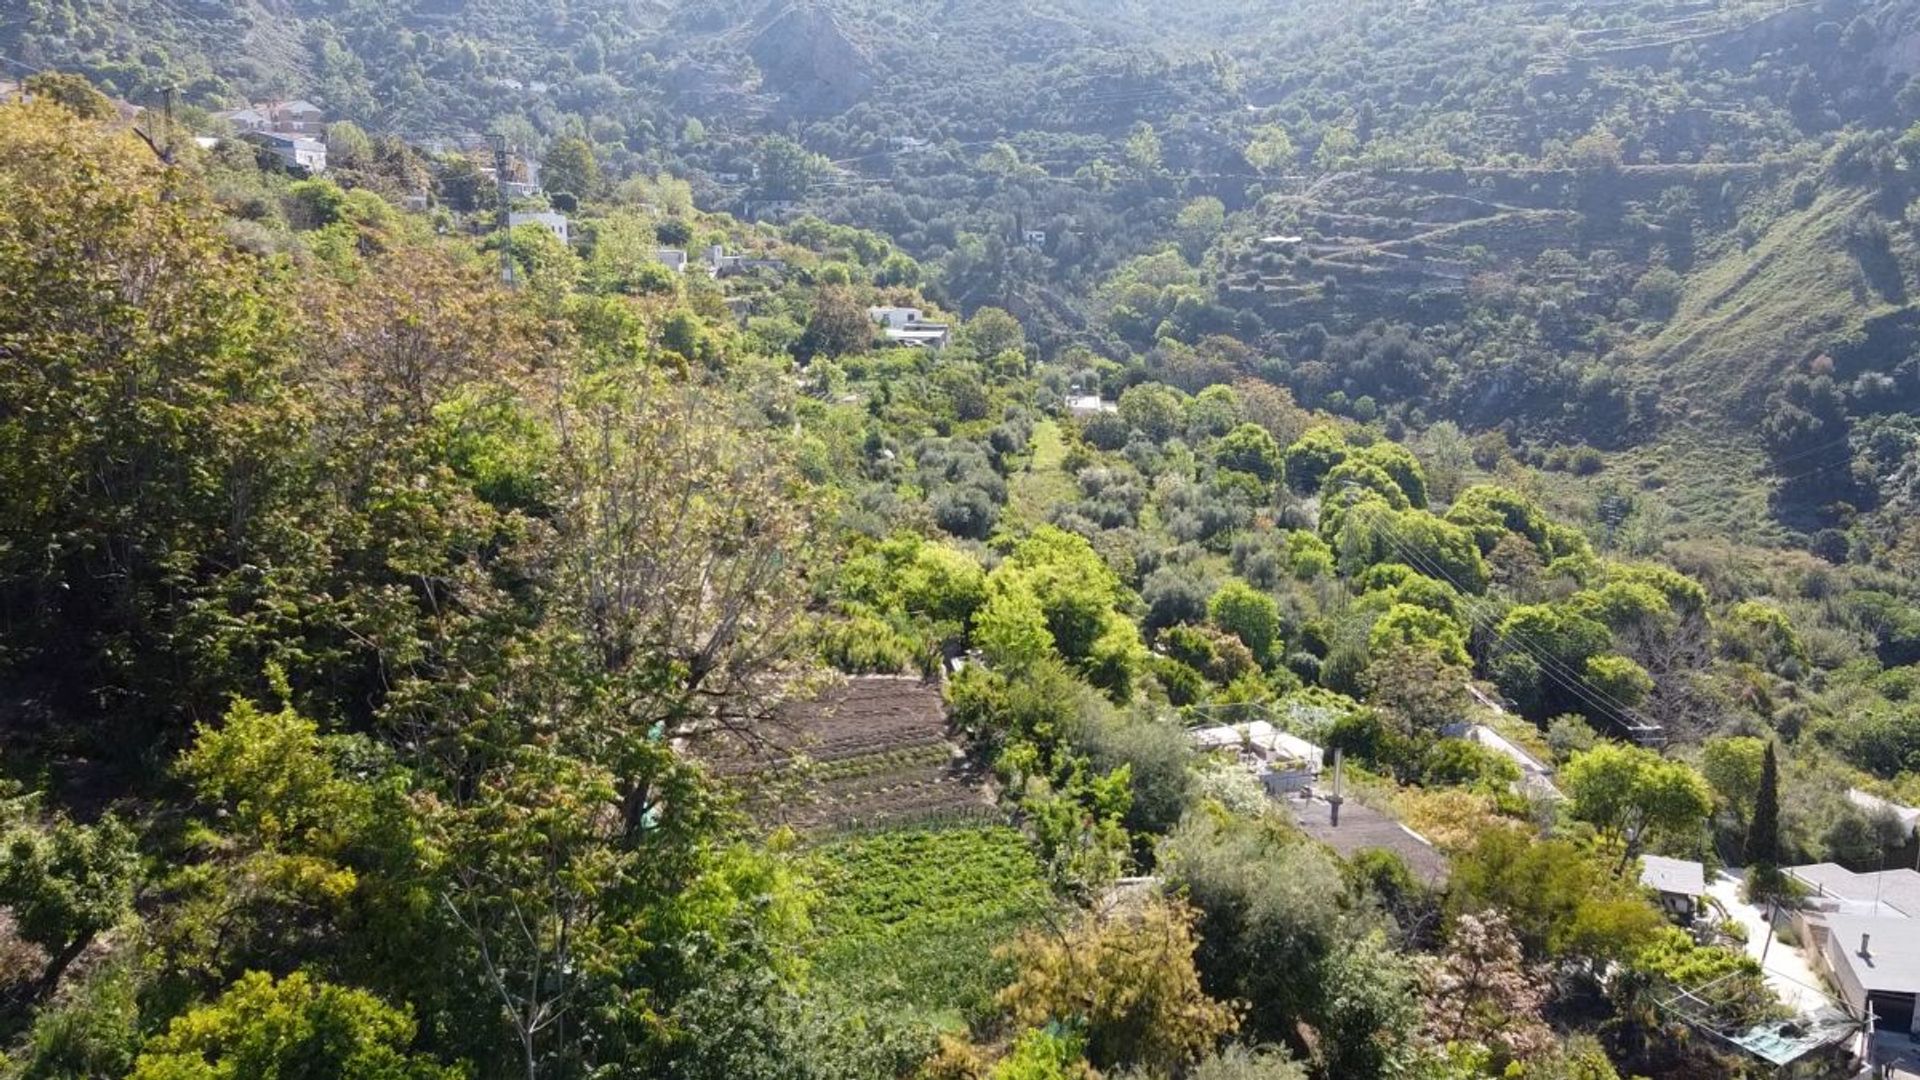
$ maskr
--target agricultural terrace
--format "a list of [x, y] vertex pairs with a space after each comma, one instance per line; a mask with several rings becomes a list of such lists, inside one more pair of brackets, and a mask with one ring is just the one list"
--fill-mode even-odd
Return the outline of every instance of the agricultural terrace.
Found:
[[825, 897], [817, 920], [825, 942], [816, 955], [816, 975], [852, 999], [925, 1017], [946, 1028], [991, 1012], [995, 990], [1010, 981], [1011, 970], [995, 953], [1022, 928], [1048, 911], [1052, 903], [1040, 863], [1024, 835], [1008, 826], [954, 824], [838, 837], [811, 850], [811, 870]]
[[986, 820], [994, 811], [959, 749], [949, 740], [944, 705], [937, 684], [910, 677], [862, 676], [848, 679], [810, 700], [783, 708], [757, 745], [728, 740], [702, 747], [702, 755], [719, 775], [732, 781], [745, 797], [749, 811], [765, 826], [786, 825], [804, 833], [827, 833], [850, 827], [872, 828], [937, 820]]

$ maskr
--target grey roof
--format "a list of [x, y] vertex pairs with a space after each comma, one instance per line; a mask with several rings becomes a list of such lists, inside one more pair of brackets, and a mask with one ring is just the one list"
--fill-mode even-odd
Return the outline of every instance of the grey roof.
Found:
[[1430, 883], [1445, 881], [1449, 870], [1448, 860], [1425, 839], [1381, 811], [1349, 798], [1345, 800], [1340, 812], [1340, 824], [1336, 827], [1331, 824], [1331, 807], [1325, 799], [1316, 796], [1310, 799], [1290, 798], [1283, 801], [1302, 831], [1332, 848], [1343, 857], [1350, 857], [1363, 850], [1378, 849], [1392, 851], [1401, 857], [1415, 876]]
[[1641, 883], [1658, 892], [1696, 897], [1705, 895], [1704, 867], [1699, 862], [1645, 854], [1642, 858]]
[[[1920, 937], [1911, 921], [1892, 917], [1834, 916], [1826, 921], [1832, 935], [1826, 947], [1830, 962], [1846, 965], [1866, 990], [1893, 993], [1920, 993]], [[1870, 936], [1868, 956], [1859, 955], [1862, 934]]]
[[1920, 873], [1910, 868], [1861, 873], [1856, 873], [1834, 863], [1818, 863], [1789, 868], [1788, 872], [1819, 895], [1833, 897], [1859, 904], [1872, 904], [1881, 914], [1920, 919]]
[[1920, 809], [1899, 804], [1853, 787], [1846, 793], [1849, 801], [1870, 815], [1879, 814], [1889, 815], [1897, 821], [1907, 837], [1920, 830]]

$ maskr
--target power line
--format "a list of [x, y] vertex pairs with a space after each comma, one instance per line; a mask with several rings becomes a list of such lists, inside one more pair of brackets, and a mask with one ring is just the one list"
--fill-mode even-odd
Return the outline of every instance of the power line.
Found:
[[1371, 520], [1375, 527], [1383, 532], [1390, 546], [1423, 573], [1438, 577], [1454, 587], [1474, 619], [1496, 633], [1503, 644], [1511, 640], [1540, 667], [1542, 673], [1586, 703], [1614, 716], [1621, 721], [1637, 721], [1643, 725], [1652, 726], [1624, 703], [1589, 682], [1560, 661], [1543, 645], [1516, 631], [1501, 634], [1493, 620], [1491, 606], [1462, 585], [1457, 579], [1419, 550], [1376, 510]]

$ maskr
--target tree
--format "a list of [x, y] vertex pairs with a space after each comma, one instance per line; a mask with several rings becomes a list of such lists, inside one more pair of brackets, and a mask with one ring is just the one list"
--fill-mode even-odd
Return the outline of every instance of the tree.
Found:
[[1249, 165], [1262, 174], [1284, 174], [1296, 164], [1296, 148], [1286, 129], [1278, 124], [1269, 124], [1257, 128], [1244, 153]]
[[1466, 650], [1467, 632], [1456, 619], [1428, 607], [1395, 602], [1372, 626], [1368, 640], [1369, 651], [1376, 655], [1384, 655], [1397, 649], [1430, 650], [1446, 663], [1462, 668], [1471, 664]]
[[1538, 841], [1508, 824], [1483, 829], [1453, 858], [1447, 899], [1450, 912], [1456, 917], [1491, 909], [1505, 916], [1529, 958], [1581, 958], [1598, 962], [1625, 961], [1667, 924], [1657, 909], [1642, 896], [1638, 882], [1609, 871], [1596, 854], [1568, 839]]
[[815, 182], [831, 171], [832, 165], [821, 155], [810, 152], [792, 139], [777, 135], [761, 140], [758, 153], [759, 179], [762, 196], [772, 200], [792, 200], [805, 196]]
[[214, 1001], [175, 1018], [165, 1032], [152, 1038], [136, 1060], [130, 1080], [458, 1080], [465, 1071], [407, 1051], [416, 1030], [412, 1016], [363, 991], [329, 984], [298, 971], [278, 981], [263, 972], [249, 972]]
[[1712, 809], [1712, 790], [1698, 772], [1681, 762], [1669, 761], [1649, 750], [1609, 742], [1574, 756], [1561, 774], [1574, 818], [1593, 824], [1602, 835], [1623, 848], [1619, 866], [1623, 869], [1644, 845], [1658, 836], [1690, 843]]
[[1163, 150], [1160, 137], [1151, 124], [1145, 121], [1137, 121], [1130, 130], [1124, 146], [1124, 154], [1127, 164], [1140, 174], [1150, 174], [1159, 170], [1162, 164]]
[[451, 155], [437, 173], [437, 183], [441, 201], [456, 211], [470, 213], [494, 204], [498, 197], [494, 180], [485, 175], [478, 164], [468, 155]]
[[113, 102], [95, 88], [83, 75], [67, 72], [41, 72], [27, 76], [20, 88], [30, 98], [43, 99], [57, 104], [81, 119], [91, 121], [109, 121], [117, 118], [118, 114]]
[[1238, 637], [1252, 652], [1258, 662], [1265, 664], [1271, 661], [1276, 644], [1279, 640], [1281, 624], [1278, 606], [1272, 597], [1239, 579], [1230, 579], [1214, 593], [1208, 604], [1208, 616], [1214, 625]]
[[541, 183], [545, 190], [552, 192], [569, 192], [582, 199], [591, 198], [599, 190], [600, 172], [592, 145], [583, 136], [567, 135], [554, 140], [542, 161]]
[[1025, 346], [1025, 332], [1018, 320], [1001, 308], [985, 307], [975, 312], [963, 326], [958, 336], [958, 343], [969, 349], [976, 358], [984, 360], [992, 359], [1007, 351], [1022, 351]]
[[56, 989], [63, 974], [98, 935], [130, 916], [139, 867], [133, 831], [112, 814], [93, 825], [79, 825], [62, 816], [44, 823], [34, 820], [34, 799], [0, 802], [0, 908], [10, 910], [18, 937], [42, 949], [47, 958], [37, 977], [0, 998], [0, 1015], [29, 1009]]
[[1263, 428], [1251, 423], [1242, 423], [1220, 438], [1214, 446], [1215, 461], [1223, 468], [1246, 473], [1257, 477], [1264, 483], [1273, 483], [1282, 477], [1281, 451], [1271, 435]]
[[1286, 449], [1284, 457], [1285, 474], [1291, 487], [1300, 494], [1311, 495], [1318, 492], [1327, 474], [1351, 455], [1352, 451], [1339, 429], [1332, 427], [1317, 427], [1308, 430]]
[[1158, 383], [1144, 383], [1130, 387], [1121, 394], [1117, 404], [1119, 415], [1131, 428], [1157, 443], [1165, 442], [1185, 430], [1185, 398], [1179, 391]]
[[[73, 686], [70, 719], [109, 717], [155, 730], [198, 706], [217, 712], [236, 662], [257, 674], [247, 601], [219, 596], [227, 569], [297, 562], [290, 553], [267, 553], [259, 523], [264, 506], [276, 506], [293, 474], [308, 413], [294, 392], [286, 314], [251, 258], [230, 245], [202, 189], [175, 181], [136, 140], [103, 126], [79, 122], [55, 104], [37, 101], [5, 108], [0, 130], [0, 294], [36, 301], [0, 305], [0, 447], [0, 492], [0, 607], [11, 613], [1, 634], [13, 663], [37, 669], [54, 686]], [[115, 754], [148, 742], [136, 727], [129, 741], [80, 721], [73, 733]], [[187, 623], [217, 608], [225, 636], [189, 631]]]
[[331, 123], [326, 127], [325, 136], [329, 166], [359, 167], [371, 164], [373, 156], [373, 143], [364, 130], [352, 122], [343, 120]]
[[1757, 799], [1768, 745], [1764, 740], [1748, 736], [1722, 736], [1707, 739], [1701, 749], [1701, 772], [1715, 792], [1720, 806], [1734, 816], [1744, 835]]
[[1495, 912], [1462, 915], [1455, 922], [1446, 951], [1427, 967], [1425, 1035], [1433, 1043], [1474, 1042], [1494, 1048], [1505, 1061], [1528, 1060], [1550, 1048], [1554, 1044], [1553, 1032], [1538, 1018], [1549, 996], [1546, 978], [1524, 962], [1520, 944], [1504, 917]]
[[1435, 734], [1448, 725], [1462, 720], [1470, 706], [1467, 671], [1435, 648], [1395, 643], [1376, 652], [1362, 677], [1368, 692], [1368, 703], [1389, 713], [1403, 725], [1405, 731]]
[[831, 358], [865, 353], [871, 346], [875, 328], [865, 308], [850, 290], [843, 287], [833, 286], [819, 289], [803, 333], [795, 348], [797, 358], [804, 364], [818, 357]]
[[1104, 918], [1088, 916], [1060, 936], [1033, 934], [1024, 935], [1011, 949], [1019, 976], [999, 997], [1017, 1023], [1033, 1027], [1076, 1019], [1085, 1024], [1088, 1059], [1100, 1069], [1131, 1063], [1165, 1074], [1197, 1061], [1239, 1026], [1238, 1006], [1213, 999], [1202, 990], [1195, 966], [1194, 912], [1180, 903], [1156, 900]]
[[1754, 874], [1770, 877], [1780, 864], [1779, 815], [1780, 811], [1779, 774], [1774, 744], [1770, 740], [1766, 746], [1743, 852], [1746, 862]]

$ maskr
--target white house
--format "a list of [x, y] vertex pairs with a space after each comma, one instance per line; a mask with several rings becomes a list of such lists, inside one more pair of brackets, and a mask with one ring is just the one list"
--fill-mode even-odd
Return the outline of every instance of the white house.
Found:
[[916, 307], [869, 307], [868, 313], [871, 320], [880, 326], [889, 343], [902, 347], [941, 349], [948, 344], [950, 337], [950, 324], [925, 321], [922, 311]]
[[1875, 1030], [1920, 1034], [1920, 1011], [1915, 1008], [1920, 995], [1920, 928], [1911, 920], [1882, 917], [1841, 915], [1828, 918], [1821, 938], [1810, 947], [1816, 967], [1828, 976], [1857, 1015], [1873, 1014]]
[[327, 168], [327, 153], [325, 145], [317, 140], [271, 131], [255, 131], [245, 136], [248, 140], [269, 150], [287, 167], [303, 169], [310, 173], [321, 173]]
[[1033, 250], [1039, 250], [1044, 249], [1047, 243], [1048, 235], [1045, 230], [1026, 230], [1023, 234], [1023, 242], [1026, 247]]
[[662, 248], [655, 251], [654, 258], [676, 273], [685, 273], [688, 263], [687, 252], [681, 249]]
[[1646, 854], [1641, 860], [1640, 882], [1658, 894], [1662, 908], [1671, 916], [1691, 922], [1698, 910], [1701, 899], [1706, 893], [1703, 865], [1699, 862]]
[[547, 230], [563, 242], [570, 242], [570, 226], [568, 218], [562, 213], [551, 211], [528, 212], [510, 211], [508, 217], [509, 228], [517, 228], [523, 225], [536, 225]]
[[1076, 417], [1084, 417], [1117, 412], [1118, 408], [1117, 402], [1105, 401], [1097, 394], [1070, 393], [1064, 400], [1069, 415]]
[[1859, 873], [1830, 862], [1787, 868], [1786, 874], [1806, 892], [1793, 916], [1794, 927], [1810, 962], [1833, 982], [1857, 1016], [1872, 1011], [1878, 1030], [1920, 1033], [1920, 1011], [1915, 1007], [1920, 995], [1920, 873], [1910, 868]]

